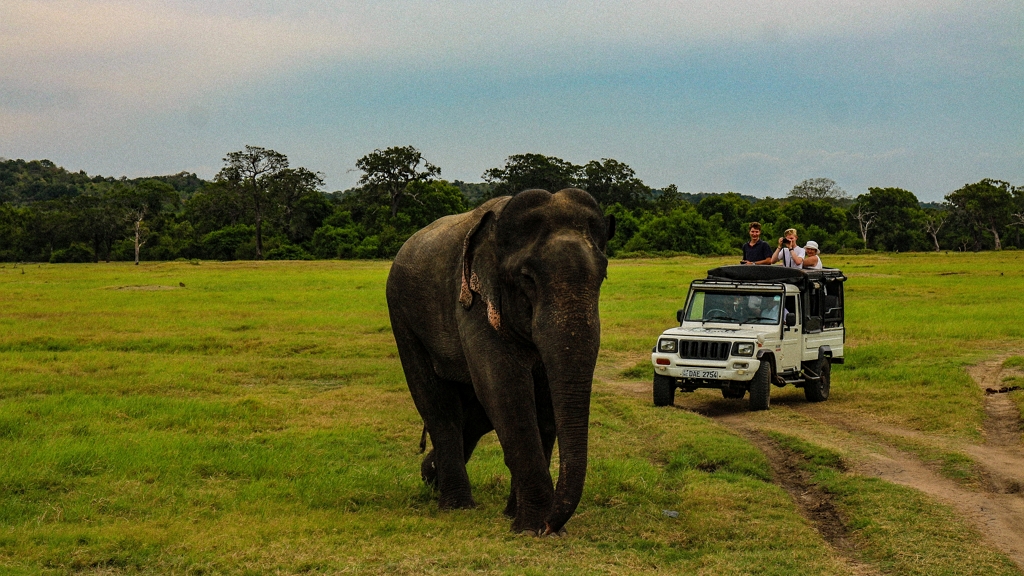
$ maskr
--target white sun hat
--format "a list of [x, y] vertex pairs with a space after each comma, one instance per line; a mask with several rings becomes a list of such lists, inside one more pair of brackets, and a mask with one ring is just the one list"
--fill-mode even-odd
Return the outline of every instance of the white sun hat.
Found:
[[812, 249], [819, 250], [818, 245], [815, 241], [808, 241], [805, 245], [805, 249]]

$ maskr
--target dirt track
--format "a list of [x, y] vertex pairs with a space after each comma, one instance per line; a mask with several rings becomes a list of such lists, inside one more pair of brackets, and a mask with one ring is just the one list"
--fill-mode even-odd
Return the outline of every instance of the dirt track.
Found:
[[[789, 394], [773, 401], [773, 410], [766, 413], [749, 413], [746, 401], [725, 400], [715, 391], [699, 391], [692, 394], [676, 394], [675, 408], [703, 414], [750, 440], [766, 454], [772, 465], [776, 482], [789, 493], [806, 518], [813, 523], [838, 556], [846, 559], [853, 574], [875, 574], [874, 569], [855, 560], [852, 543], [848, 540], [845, 526], [833, 507], [828, 496], [809, 483], [795, 456], [776, 446], [764, 433], [773, 430], [805, 438], [849, 455], [850, 472], [878, 478], [917, 489], [951, 506], [975, 526], [992, 545], [1006, 554], [1024, 571], [1024, 449], [1021, 432], [1021, 417], [1015, 404], [1005, 393], [987, 394], [984, 443], [959, 442], [883, 423], [865, 414], [838, 410], [828, 403], [810, 404]], [[965, 485], [940, 475], [937, 464], [928, 463], [898, 447], [907, 443], [935, 450], [965, 453], [975, 462], [981, 481]], [[1001, 356], [971, 368], [968, 372], [982, 389], [997, 389], [1005, 376]], [[615, 390], [650, 401], [651, 389], [647, 384], [615, 382]]]

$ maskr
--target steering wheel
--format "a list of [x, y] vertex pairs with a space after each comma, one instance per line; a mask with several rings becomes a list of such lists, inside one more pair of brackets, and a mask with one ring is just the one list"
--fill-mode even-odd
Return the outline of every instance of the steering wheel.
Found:
[[721, 309], [709, 309], [705, 314], [705, 318], [713, 318], [719, 316], [727, 318], [732, 318], [725, 310]]

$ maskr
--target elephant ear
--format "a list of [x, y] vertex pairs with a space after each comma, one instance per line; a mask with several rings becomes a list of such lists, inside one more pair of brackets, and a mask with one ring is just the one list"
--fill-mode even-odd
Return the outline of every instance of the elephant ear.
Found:
[[616, 225], [616, 219], [614, 215], [609, 214], [606, 218], [606, 230], [605, 241], [600, 247], [602, 251], [605, 251], [607, 244], [613, 237], [615, 233]]
[[466, 235], [463, 248], [463, 266], [459, 302], [467, 310], [472, 307], [474, 300], [474, 293], [478, 294], [490, 303], [493, 298], [488, 298], [481, 280], [481, 274], [488, 279], [492, 278], [492, 274], [483, 272], [485, 268], [492, 268], [494, 256], [492, 250], [484, 250], [489, 239], [493, 244], [493, 229], [496, 216], [493, 211], [487, 211]]

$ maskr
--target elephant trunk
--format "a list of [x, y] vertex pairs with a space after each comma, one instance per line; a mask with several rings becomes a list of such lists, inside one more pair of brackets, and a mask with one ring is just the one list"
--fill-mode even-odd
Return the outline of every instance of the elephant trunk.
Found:
[[552, 508], [546, 522], [547, 532], [558, 532], [573, 514], [582, 496], [588, 463], [589, 414], [593, 374], [600, 343], [600, 326], [596, 294], [577, 294], [573, 302], [554, 307], [555, 314], [541, 314], [535, 317], [534, 333], [547, 373], [554, 413], [559, 455], [559, 473]]

